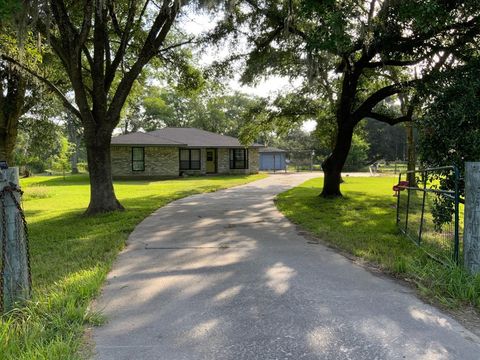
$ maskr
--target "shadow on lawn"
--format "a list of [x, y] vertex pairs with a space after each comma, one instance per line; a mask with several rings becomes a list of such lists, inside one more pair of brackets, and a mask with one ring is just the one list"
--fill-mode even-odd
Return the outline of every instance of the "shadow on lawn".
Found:
[[[89, 217], [83, 215], [85, 208], [79, 208], [63, 213], [59, 216], [34, 222], [29, 225], [32, 272], [34, 285], [42, 288], [46, 288], [70, 274], [104, 265], [112, 260], [117, 251], [122, 248], [128, 236], [133, 230], [137, 224], [154, 211], [172, 201], [202, 192], [214, 191], [216, 187], [211, 185], [188, 190], [178, 191], [164, 195], [131, 197], [121, 201], [127, 210]], [[37, 214], [41, 211], [27, 211], [28, 215]]]
[[280, 195], [277, 202], [280, 210], [291, 220], [338, 248], [365, 259], [370, 262], [380, 264], [385, 270], [397, 273], [404, 273], [408, 257], [413, 260], [422, 258], [420, 251], [410, 240], [401, 235], [396, 225], [395, 214], [395, 198], [379, 191], [379, 195], [360, 191], [345, 191], [345, 197], [336, 199], [325, 199], [318, 196], [321, 190], [317, 187], [306, 187], [298, 187]]
[[278, 199], [281, 208], [283, 208], [287, 211], [287, 215], [293, 215], [294, 219], [311, 220], [322, 220], [324, 224], [331, 226], [340, 231], [339, 226], [345, 227], [345, 231], [350, 231], [353, 227], [357, 232], [367, 228], [369, 232], [378, 232], [390, 229], [389, 233], [399, 234], [395, 226], [395, 208], [396, 200], [392, 197], [390, 198], [384, 195], [370, 195], [366, 196], [363, 192], [350, 191], [343, 198], [330, 199], [326, 199], [319, 196], [320, 190], [316, 187], [300, 187], [295, 189], [295, 192], [281, 194]]
[[83, 185], [89, 185], [89, 181], [88, 174], [80, 174], [70, 175], [70, 174], [65, 177], [65, 179], [61, 176], [37, 176], [30, 178], [22, 178], [21, 181], [24, 185], [21, 185], [26, 187], [39, 185], [52, 186], [67, 186], [76, 185], [74, 186]]
[[[187, 182], [190, 181], [207, 181], [211, 182], [215, 181], [219, 182], [230, 179], [246, 179], [251, 175], [217, 175], [208, 175], [183, 177], [163, 178], [145, 180], [143, 179], [119, 180], [114, 180], [114, 186], [121, 185], [149, 185], [153, 183], [176, 181], [174, 182], [183, 181]], [[75, 175], [68, 175], [65, 179], [61, 176], [39, 176], [32, 178], [21, 179], [26, 185], [26, 187], [39, 185], [52, 186], [73, 186], [83, 185], [90, 186], [88, 174], [77, 174]]]

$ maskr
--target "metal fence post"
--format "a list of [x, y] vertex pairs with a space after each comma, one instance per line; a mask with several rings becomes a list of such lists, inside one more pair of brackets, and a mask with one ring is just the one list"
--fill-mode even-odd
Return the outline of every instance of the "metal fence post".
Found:
[[453, 256], [456, 263], [458, 266], [459, 260], [459, 205], [460, 201], [459, 184], [460, 178], [459, 169], [454, 165], [454, 173], [455, 181], [454, 210], [455, 211], [454, 216], [455, 217], [454, 222], [454, 254]]
[[472, 274], [480, 273], [480, 162], [465, 162], [465, 186], [464, 239], [463, 243], [464, 261], [465, 268]]
[[405, 225], [405, 232], [408, 232], [408, 222], [410, 206], [410, 190], [408, 187], [407, 192], [407, 201], [406, 208]]
[[421, 172], [422, 173], [424, 184], [423, 188], [422, 205], [421, 215], [419, 228], [418, 239], [417, 243], [420, 245], [422, 237], [423, 226], [424, 222], [425, 208], [426, 196], [426, 192], [428, 176], [428, 171]]
[[[396, 221], [397, 227], [400, 222], [400, 203], [401, 191], [398, 191], [397, 194], [397, 198], [396, 215]], [[398, 180], [398, 184], [400, 184], [401, 180], [401, 176], [402, 174], [400, 172]]]
[[1, 195], [0, 208], [0, 223], [1, 257], [2, 261], [0, 274], [1, 278], [0, 289], [0, 309], [4, 311], [9, 311], [14, 307], [16, 302], [27, 300], [30, 296], [31, 288], [28, 247], [28, 240], [23, 214], [20, 208], [21, 201], [20, 192], [18, 191], [19, 177], [18, 168], [11, 168], [4, 170], [0, 170], [0, 191]]

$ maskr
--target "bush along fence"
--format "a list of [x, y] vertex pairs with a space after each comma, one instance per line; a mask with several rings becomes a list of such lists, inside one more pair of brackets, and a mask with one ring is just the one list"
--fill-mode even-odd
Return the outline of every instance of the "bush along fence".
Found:
[[[398, 227], [404, 234], [418, 245], [423, 247], [430, 256], [446, 265], [451, 259], [458, 265], [464, 266], [469, 273], [480, 274], [480, 162], [466, 162], [465, 167], [465, 177], [461, 178], [458, 168], [454, 166], [439, 167], [399, 173], [398, 184], [393, 188], [397, 197], [397, 205], [396, 222]], [[465, 195], [463, 200], [461, 194]]]
[[412, 171], [400, 172], [398, 179], [398, 184], [393, 187], [397, 198], [397, 205], [396, 222], [398, 227], [404, 234], [418, 245], [423, 247], [428, 254], [439, 262], [446, 263], [452, 260], [458, 265], [461, 261], [461, 235], [463, 226], [460, 220], [461, 211], [460, 206], [460, 178], [458, 169], [452, 165], [444, 167], [430, 168]]
[[21, 205], [21, 198], [22, 192], [19, 187], [19, 179], [18, 168], [1, 169], [0, 172], [0, 255], [0, 313], [10, 311], [15, 307], [17, 303], [25, 301], [30, 297], [31, 291], [31, 277], [29, 257], [28, 238], [28, 230], [24, 214]]

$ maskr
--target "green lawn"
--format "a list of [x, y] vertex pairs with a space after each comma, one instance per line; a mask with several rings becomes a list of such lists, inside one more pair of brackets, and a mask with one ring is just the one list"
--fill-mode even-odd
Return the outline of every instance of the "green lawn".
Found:
[[0, 359], [78, 359], [85, 324], [95, 324], [102, 321], [101, 315], [88, 312], [88, 306], [93, 297], [97, 294], [116, 255], [135, 226], [156, 209], [176, 199], [200, 192], [209, 192], [245, 183], [262, 178], [267, 175], [199, 177], [164, 181], [124, 181], [115, 183], [116, 194], [125, 207], [125, 211], [91, 217], [82, 216], [88, 204], [89, 196], [88, 178], [84, 175], [68, 176], [64, 181], [62, 177], [34, 177], [22, 180], [21, 184], [25, 192], [23, 200], [29, 226], [31, 259], [34, 294], [31, 304], [4, 316], [0, 322]]
[[397, 182], [395, 177], [373, 177], [360, 178], [348, 177], [342, 187], [344, 198], [336, 199], [324, 199], [319, 197], [324, 179], [314, 179], [277, 196], [277, 206], [290, 220], [306, 229], [331, 245], [376, 265], [386, 272], [415, 283], [424, 297], [453, 308], [466, 307], [473, 307], [480, 311], [480, 276], [471, 276], [455, 265], [444, 266], [434, 261], [408, 239], [400, 234], [395, 224], [396, 198], [392, 196], [392, 186]]

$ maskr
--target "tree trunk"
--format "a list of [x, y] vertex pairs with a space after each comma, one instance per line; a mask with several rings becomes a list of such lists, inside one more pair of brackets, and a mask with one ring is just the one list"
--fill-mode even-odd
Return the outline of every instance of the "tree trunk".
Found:
[[78, 168], [78, 164], [80, 152], [81, 139], [81, 135], [78, 130], [74, 123], [72, 118], [66, 118], [67, 125], [68, 139], [74, 146], [74, 150], [71, 155], [70, 159], [71, 169], [71, 174], [78, 174], [79, 172]]
[[24, 78], [17, 72], [11, 68], [7, 68], [2, 71], [2, 76], [5, 76], [7, 80], [7, 85], [5, 90], [1, 85], [0, 88], [0, 160], [5, 160], [9, 165], [13, 165], [13, 153], [17, 137], [19, 119], [22, 116], [25, 102], [26, 82]]
[[0, 129], [0, 160], [5, 160], [9, 166], [13, 166], [13, 153], [14, 147], [16, 140], [16, 130], [14, 133], [6, 131], [1, 131]]
[[326, 197], [338, 197], [342, 196], [340, 189], [340, 185], [342, 181], [341, 174], [351, 146], [354, 126], [348, 125], [339, 125], [335, 146], [332, 152], [322, 164], [322, 168], [324, 172], [324, 185], [321, 196]]
[[87, 155], [90, 183], [90, 202], [86, 212], [87, 215], [91, 215], [124, 209], [116, 197], [113, 186], [111, 167], [110, 145], [111, 141], [111, 131], [100, 131], [97, 129], [85, 129], [85, 139], [87, 151]]
[[79, 149], [77, 144], [75, 144], [75, 148], [73, 153], [72, 153], [70, 161], [71, 161], [71, 173], [74, 174], [78, 174], [79, 172], [78, 167]]
[[[414, 171], [416, 168], [416, 155], [414, 137], [413, 124], [410, 120], [405, 123], [406, 137], [407, 161], [407, 171]], [[401, 107], [401, 111], [403, 115], [407, 115], [409, 110], [407, 107], [406, 95], [400, 94], [399, 97]], [[407, 173], [407, 181], [409, 181], [409, 185], [413, 187], [417, 186], [416, 178], [415, 173]]]
[[10, 166], [13, 165], [13, 152], [15, 147], [17, 136], [19, 119], [21, 115], [21, 110], [16, 111], [12, 114], [7, 115], [4, 119], [0, 119], [0, 160], [5, 160]]

